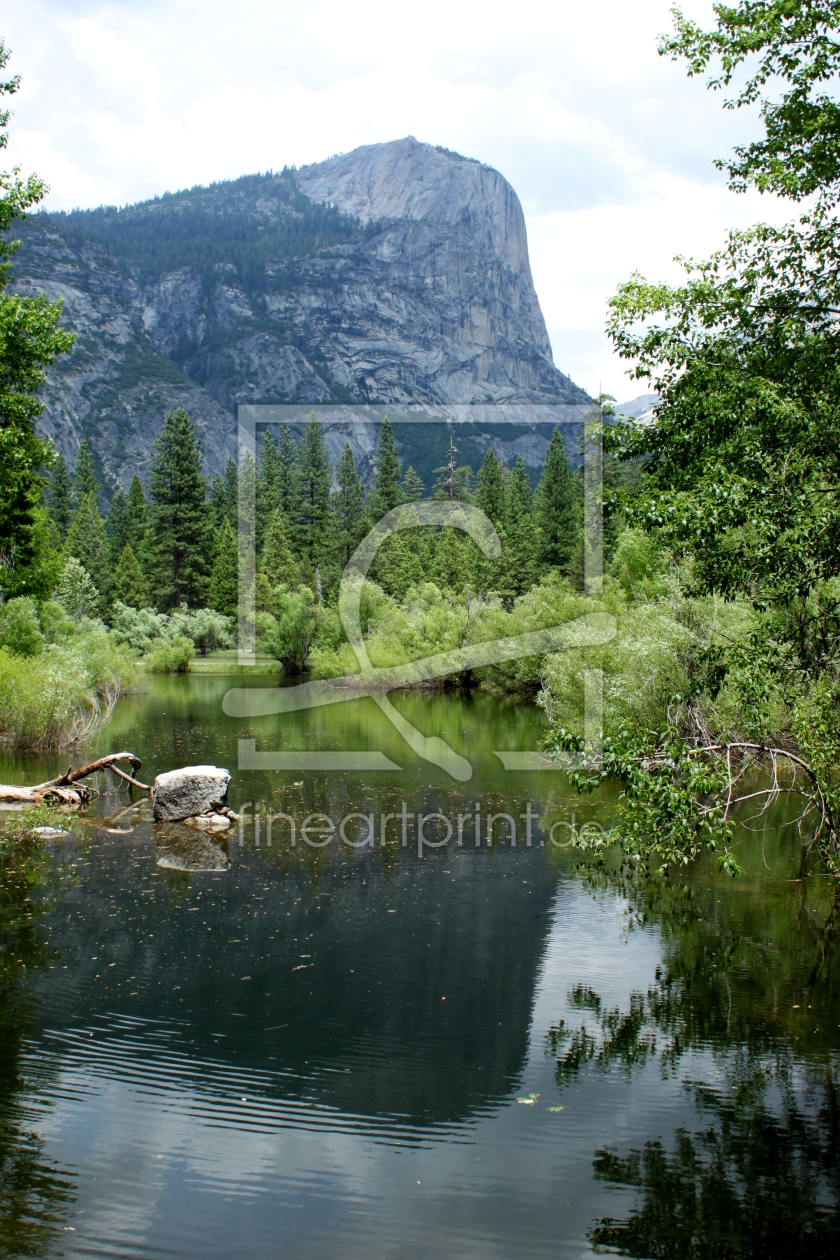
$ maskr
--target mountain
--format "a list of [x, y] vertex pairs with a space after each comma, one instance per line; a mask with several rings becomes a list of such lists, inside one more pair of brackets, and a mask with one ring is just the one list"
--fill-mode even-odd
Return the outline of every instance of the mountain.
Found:
[[234, 451], [238, 403], [434, 404], [497, 403], [586, 403], [587, 395], [556, 368], [530, 270], [524, 215], [515, 191], [492, 167], [411, 138], [365, 147], [315, 165], [200, 187], [128, 207], [34, 216], [24, 224], [14, 272], [17, 291], [64, 299], [64, 322], [77, 333], [76, 346], [50, 373], [40, 427], [73, 464], [81, 437], [88, 438], [106, 485], [126, 488], [136, 470], [145, 481], [152, 439], [170, 408], [183, 405], [198, 424], [209, 473], [220, 471]]

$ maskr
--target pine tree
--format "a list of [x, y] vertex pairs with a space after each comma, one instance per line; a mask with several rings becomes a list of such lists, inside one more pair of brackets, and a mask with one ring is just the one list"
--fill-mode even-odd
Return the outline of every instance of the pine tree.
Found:
[[127, 499], [126, 541], [130, 543], [136, 557], [142, 557], [147, 541], [148, 529], [148, 510], [144, 491], [138, 475], [134, 474]]
[[502, 469], [492, 447], [488, 446], [479, 475], [475, 497], [475, 503], [488, 517], [497, 529], [504, 522], [505, 498]]
[[335, 564], [342, 572], [365, 533], [363, 488], [350, 447], [346, 444], [336, 471], [337, 487], [331, 498], [332, 551]]
[[237, 541], [229, 522], [226, 518], [222, 525], [216, 549], [216, 557], [210, 581], [209, 605], [224, 615], [233, 618], [238, 617], [239, 575], [238, 552]]
[[206, 502], [206, 484], [202, 472], [202, 453], [191, 418], [180, 408], [169, 414], [153, 445], [150, 482], [152, 499], [151, 578], [156, 605], [163, 610], [189, 603], [200, 608], [208, 577], [209, 514]]
[[74, 514], [65, 545], [66, 554], [80, 562], [95, 585], [99, 594], [99, 610], [104, 613], [108, 601], [110, 586], [110, 561], [108, 543], [104, 525], [98, 507], [96, 492], [91, 490], [81, 501]]
[[535, 514], [540, 533], [539, 559], [542, 564], [568, 572], [581, 528], [575, 482], [569, 471], [565, 449], [559, 428], [554, 428], [542, 475], [534, 497]]
[[279, 584], [283, 583], [291, 587], [296, 585], [298, 580], [297, 565], [288, 543], [284, 518], [281, 510], [278, 506], [273, 512], [265, 532], [260, 567], [261, 572], [266, 576], [272, 590]]
[[122, 490], [118, 489], [112, 499], [105, 525], [109, 543], [109, 553], [111, 568], [115, 569], [129, 540], [128, 525], [128, 501]]
[[141, 567], [129, 543], [126, 543], [121, 553], [113, 574], [113, 598], [133, 608], [141, 609], [149, 606], [149, 586]]
[[77, 559], [70, 557], [67, 562], [57, 592], [57, 601], [67, 614], [78, 624], [84, 616], [95, 616], [99, 607], [99, 594], [93, 582], [83, 566]]
[[371, 510], [373, 517], [377, 520], [403, 501], [400, 485], [400, 462], [391, 424], [386, 414], [381, 427], [375, 458], [373, 480], [371, 491]]
[[300, 488], [298, 474], [298, 451], [288, 423], [284, 423], [278, 454], [278, 479], [281, 508], [290, 533], [290, 544], [296, 546], [300, 513]]
[[463, 587], [466, 568], [461, 544], [454, 529], [444, 527], [438, 535], [435, 556], [435, 580], [437, 585], [443, 589], [459, 590]]
[[300, 543], [302, 556], [315, 568], [322, 558], [327, 540], [327, 532], [331, 476], [326, 445], [321, 424], [313, 410], [302, 435], [298, 453], [300, 496]]
[[51, 474], [48, 495], [48, 504], [50, 516], [57, 528], [60, 541], [64, 543], [70, 523], [72, 507], [71, 482], [65, 459], [63, 454], [59, 454], [54, 463]]
[[502, 561], [504, 593], [509, 600], [520, 595], [533, 585], [537, 572], [538, 532], [533, 513], [532, 496], [529, 477], [521, 454], [517, 458], [514, 468], [507, 473], [505, 479], [504, 523], [505, 540]]
[[213, 480], [209, 498], [213, 527], [216, 532], [220, 531], [224, 522], [227, 518], [227, 504], [225, 482], [217, 472]]
[[256, 545], [258, 553], [262, 549], [265, 532], [274, 511], [281, 507], [280, 462], [279, 453], [271, 431], [267, 431], [259, 455], [259, 471], [256, 486]]
[[425, 578], [424, 569], [417, 554], [410, 545], [406, 531], [400, 531], [389, 536], [378, 552], [376, 559], [376, 580], [386, 592], [396, 599], [402, 601], [410, 588], [421, 585]]
[[411, 465], [406, 470], [403, 477], [401, 490], [403, 501], [409, 503], [418, 501], [424, 498], [425, 494], [425, 486], [423, 481]]
[[92, 453], [86, 439], [81, 439], [74, 472], [74, 505], [76, 509], [89, 494], [98, 495], [98, 487]]
[[238, 472], [236, 463], [231, 456], [227, 464], [224, 477], [224, 512], [235, 534], [238, 529], [239, 495]]

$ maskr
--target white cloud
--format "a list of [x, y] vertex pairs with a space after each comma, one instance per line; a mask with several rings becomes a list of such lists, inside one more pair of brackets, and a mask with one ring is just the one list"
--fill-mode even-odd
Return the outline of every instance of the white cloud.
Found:
[[[507, 176], [520, 195], [528, 223], [535, 280], [561, 367], [592, 389], [599, 374], [612, 392], [622, 392], [621, 366], [612, 362], [602, 334], [606, 298], [634, 268], [665, 279], [674, 252], [702, 254], [721, 242], [725, 228], [768, 211], [729, 194], [711, 162], [753, 127], [749, 117], [723, 112], [720, 99], [656, 53], [657, 35], [670, 27], [669, 0], [592, 0], [587, 4], [522, 0], [513, 8], [504, 0], [430, 0], [421, 8], [377, 0], [311, 0], [307, 3], [243, 0], [234, 8], [217, 0], [151, 0], [128, 4], [95, 0], [9, 0], [3, 30], [24, 83], [15, 103], [9, 156], [49, 180], [51, 208], [129, 202], [178, 188], [289, 164], [301, 165], [353, 147], [409, 134], [489, 161]], [[707, 22], [712, 8], [706, 0], [684, 6]]]

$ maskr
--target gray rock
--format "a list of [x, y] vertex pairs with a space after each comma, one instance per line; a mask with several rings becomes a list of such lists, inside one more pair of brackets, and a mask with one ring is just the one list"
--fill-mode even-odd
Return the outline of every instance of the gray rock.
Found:
[[[127, 490], [135, 471], [147, 482], [151, 444], [168, 410], [183, 405], [197, 425], [208, 474], [219, 473], [237, 452], [235, 412], [240, 403], [422, 403], [437, 407], [471, 404], [584, 404], [587, 395], [555, 366], [530, 267], [524, 217], [518, 196], [494, 168], [409, 138], [363, 148], [296, 171], [197, 188], [120, 211], [154, 244], [154, 222], [182, 214], [257, 232], [301, 214], [290, 195], [332, 205], [349, 218], [346, 238], [295, 256], [267, 255], [253, 274], [240, 274], [232, 260], [201, 268], [184, 249], [159, 262], [150, 243], [148, 257], [129, 256], [86, 237], [83, 219], [34, 216], [22, 227], [22, 247], [14, 262], [15, 290], [64, 300], [63, 322], [78, 334], [72, 352], [59, 358], [48, 374], [39, 426], [73, 466], [82, 436], [93, 446], [109, 484]], [[335, 463], [345, 446], [358, 426], [349, 419], [346, 433], [334, 431], [330, 454]]]
[[181, 768], [157, 776], [154, 783], [152, 797], [155, 821], [180, 821], [197, 816], [213, 813], [215, 807], [225, 803], [230, 777], [226, 769], [206, 765]]

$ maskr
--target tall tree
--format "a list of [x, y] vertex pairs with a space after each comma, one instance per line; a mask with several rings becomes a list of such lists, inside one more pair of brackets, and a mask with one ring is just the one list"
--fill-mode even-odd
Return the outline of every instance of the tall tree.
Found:
[[327, 536], [331, 474], [326, 445], [321, 424], [313, 410], [302, 435], [298, 452], [300, 498], [300, 534], [302, 555], [316, 567], [323, 557]]
[[112, 498], [105, 526], [109, 542], [109, 551], [112, 568], [116, 566], [126, 545], [130, 541], [128, 529], [128, 500], [120, 487]]
[[65, 545], [66, 554], [80, 562], [94, 583], [99, 594], [99, 612], [105, 614], [110, 593], [110, 560], [107, 536], [103, 520], [99, 511], [96, 492], [89, 492], [81, 502], [74, 514]]
[[151, 576], [156, 605], [162, 609], [190, 604], [200, 606], [206, 589], [209, 567], [208, 559], [210, 522], [206, 496], [206, 484], [202, 471], [202, 452], [193, 424], [185, 410], [179, 408], [168, 414], [164, 425], [153, 443], [150, 481], [152, 504]]
[[404, 473], [401, 488], [402, 500], [409, 503], [413, 502], [417, 502], [423, 499], [425, 495], [425, 486], [423, 480], [412, 466], [409, 466]]
[[282, 506], [281, 496], [280, 455], [270, 428], [266, 433], [259, 454], [259, 468], [256, 486], [256, 545], [258, 553], [262, 549], [265, 532], [274, 511]]
[[141, 609], [149, 606], [149, 586], [142, 569], [130, 545], [126, 543], [114, 569], [113, 578], [113, 597], [130, 607]]
[[569, 471], [566, 453], [560, 429], [555, 426], [541, 476], [534, 498], [536, 519], [539, 530], [539, 563], [568, 572], [579, 538], [581, 526], [577, 488], [573, 477]]
[[400, 485], [401, 467], [391, 424], [386, 414], [381, 427], [375, 456], [373, 478], [371, 490], [371, 512], [375, 519], [379, 519], [403, 500]]
[[291, 587], [297, 584], [298, 576], [296, 563], [288, 543], [284, 518], [281, 510], [278, 506], [273, 512], [265, 532], [260, 562], [260, 571], [265, 574], [272, 589], [282, 583]]
[[[39, 469], [50, 466], [53, 456], [52, 448], [35, 434], [35, 420], [44, 409], [36, 394], [45, 379], [46, 368], [73, 345], [73, 336], [58, 327], [62, 303], [50, 303], [45, 296], [27, 297], [8, 293], [11, 258], [21, 242], [8, 238], [10, 227], [45, 196], [48, 187], [35, 175], [21, 180], [16, 167], [11, 173], [0, 171], [0, 588], [5, 596], [47, 594], [44, 558], [38, 544], [40, 500], [45, 483]], [[7, 148], [9, 110], [0, 108], [0, 151]], [[20, 85], [18, 76], [0, 83], [0, 99], [15, 93]], [[5, 68], [10, 54], [0, 39], [0, 72]]]
[[236, 618], [238, 614], [239, 590], [239, 556], [236, 538], [226, 518], [222, 525], [210, 582], [209, 602], [211, 607], [226, 616]]
[[98, 495], [98, 485], [96, 477], [93, 456], [87, 441], [83, 438], [80, 443], [74, 471], [74, 506], [78, 507], [85, 498], [91, 493]]
[[239, 497], [239, 481], [237, 465], [232, 456], [227, 463], [224, 478], [224, 512], [235, 535], [238, 529]]
[[132, 480], [127, 500], [126, 526], [127, 540], [138, 558], [142, 556], [147, 542], [148, 526], [148, 508], [144, 491], [138, 475], [136, 473]]
[[63, 544], [69, 527], [72, 511], [71, 482], [64, 455], [59, 453], [52, 467], [48, 492], [48, 504], [50, 516], [57, 528], [60, 540]]
[[278, 479], [280, 498], [280, 506], [290, 531], [290, 542], [295, 545], [297, 538], [297, 530], [300, 513], [300, 489], [298, 473], [298, 454], [296, 444], [288, 423], [284, 423], [278, 451]]
[[513, 468], [505, 476], [504, 528], [505, 536], [504, 551], [502, 556], [505, 592], [509, 598], [521, 595], [534, 583], [537, 567], [538, 536], [536, 523], [534, 519], [532, 496], [529, 477], [523, 458], [519, 455]]
[[365, 523], [363, 488], [350, 447], [346, 444], [336, 471], [336, 487], [331, 500], [332, 547], [336, 565], [343, 570], [364, 535]]
[[479, 474], [475, 497], [475, 503], [488, 517], [496, 528], [503, 524], [504, 516], [505, 498], [502, 468], [492, 447], [488, 446]]

